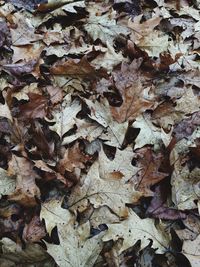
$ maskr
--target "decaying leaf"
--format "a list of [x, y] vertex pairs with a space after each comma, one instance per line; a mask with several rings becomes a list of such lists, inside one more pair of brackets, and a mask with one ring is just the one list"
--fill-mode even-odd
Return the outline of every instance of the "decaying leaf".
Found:
[[179, 0], [175, 1], [159, 0], [150, 1], [142, 0], [87, 1], [79, 0], [0, 0], [0, 239], [0, 266], [5, 267], [101, 267], [126, 267], [130, 266], [145, 267], [198, 267], [200, 262], [198, 249], [200, 232], [199, 216], [200, 204], [200, 83], [200, 47], [200, 5], [199, 0]]

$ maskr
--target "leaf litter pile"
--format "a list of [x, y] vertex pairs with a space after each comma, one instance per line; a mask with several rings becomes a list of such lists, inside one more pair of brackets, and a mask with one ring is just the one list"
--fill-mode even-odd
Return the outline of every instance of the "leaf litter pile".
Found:
[[0, 207], [0, 267], [7, 267], [82, 267], [129, 267], [200, 267], [200, 222], [199, 218], [200, 200], [200, 47], [200, 0], [116, 0], [112, 1], [28, 0], [0, 0]]

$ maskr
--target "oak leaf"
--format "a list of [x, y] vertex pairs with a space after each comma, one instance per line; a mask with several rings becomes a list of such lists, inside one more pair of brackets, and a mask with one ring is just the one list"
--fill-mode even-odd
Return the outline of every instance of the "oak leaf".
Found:
[[112, 179], [100, 176], [100, 167], [98, 162], [94, 162], [87, 175], [81, 180], [81, 184], [77, 184], [74, 189], [69, 199], [69, 205], [71, 210], [77, 210], [81, 211], [85, 210], [89, 203], [93, 204], [96, 209], [102, 206], [107, 206], [115, 213], [120, 217], [127, 217], [127, 208], [124, 204], [137, 202], [141, 195], [140, 193], [134, 190], [133, 184], [123, 181], [122, 177], [117, 180], [112, 178]]
[[114, 40], [121, 34], [125, 36], [127, 36], [130, 32], [125, 26], [117, 24], [115, 17], [116, 17], [116, 13], [117, 12], [112, 9], [105, 13], [106, 14], [102, 14], [103, 12], [99, 10], [98, 11], [98, 6], [90, 5], [87, 9], [89, 13], [89, 17], [87, 20], [87, 22], [84, 27], [85, 29], [95, 42], [99, 38], [105, 45], [108, 41], [112, 46]]
[[135, 187], [137, 190], [142, 192], [144, 196], [151, 196], [154, 194], [153, 193], [150, 188], [152, 186], [164, 179], [169, 174], [159, 171], [163, 156], [159, 152], [158, 154], [154, 153], [150, 147], [145, 147], [140, 149], [136, 151], [137, 159], [137, 166], [139, 169], [136, 176], [135, 175], [136, 180], [136, 184]]
[[131, 247], [139, 240], [141, 240], [141, 250], [149, 244], [149, 239], [153, 240], [152, 247], [159, 249], [156, 251], [163, 253], [168, 248], [169, 244], [169, 236], [165, 233], [162, 232], [155, 227], [153, 219], [142, 219], [133, 211], [129, 208], [129, 214], [128, 218], [123, 221], [119, 223], [112, 224], [108, 224], [108, 230], [105, 234], [103, 238], [103, 242], [111, 240], [115, 241], [122, 237], [123, 243], [121, 248], [119, 249], [119, 253], [120, 253], [127, 249]]
[[63, 101], [60, 107], [59, 107], [52, 112], [53, 118], [50, 122], [54, 122], [54, 125], [50, 126], [50, 128], [53, 132], [54, 131], [61, 137], [72, 128], [73, 128], [74, 123], [75, 125], [76, 116], [79, 112], [81, 110], [81, 106], [78, 100], [76, 100], [72, 101], [72, 97], [70, 93], [63, 98]]

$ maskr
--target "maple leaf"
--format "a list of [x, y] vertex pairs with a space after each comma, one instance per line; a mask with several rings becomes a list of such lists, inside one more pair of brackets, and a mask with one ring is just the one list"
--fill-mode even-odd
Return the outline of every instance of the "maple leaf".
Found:
[[135, 191], [132, 183], [127, 183], [121, 179], [109, 179], [105, 177], [100, 177], [100, 167], [98, 162], [94, 162], [87, 175], [81, 182], [82, 185], [78, 184], [75, 187], [69, 199], [69, 205], [70, 209], [75, 210], [85, 210], [88, 204], [89, 203], [93, 204], [95, 208], [103, 206], [107, 206], [120, 217], [127, 217], [127, 207], [124, 205], [127, 203], [132, 203], [137, 202], [141, 195], [139, 192]]
[[137, 177], [137, 179], [135, 187], [137, 190], [142, 192], [144, 196], [149, 196], [153, 195], [153, 193], [150, 189], [150, 187], [162, 180], [169, 174], [161, 172], [159, 170], [163, 157], [162, 154], [157, 154], [153, 153], [151, 148], [149, 147], [145, 147], [137, 151], [136, 154], [138, 158], [137, 167], [140, 168], [140, 169], [135, 177]]
[[168, 248], [169, 244], [169, 236], [165, 233], [163, 233], [156, 228], [154, 224], [154, 219], [142, 219], [133, 211], [129, 208], [129, 214], [128, 218], [120, 223], [108, 224], [108, 230], [103, 237], [103, 242], [111, 240], [115, 241], [122, 237], [123, 243], [119, 249], [119, 253], [121, 253], [125, 250], [131, 247], [139, 240], [141, 240], [141, 249], [148, 245], [149, 239], [153, 240], [152, 247], [159, 249], [156, 251], [163, 253]]

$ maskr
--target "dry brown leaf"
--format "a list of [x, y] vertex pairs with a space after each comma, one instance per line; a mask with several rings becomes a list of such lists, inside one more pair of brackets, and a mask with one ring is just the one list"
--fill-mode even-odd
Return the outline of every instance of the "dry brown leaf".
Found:
[[159, 152], [158, 154], [154, 153], [150, 147], [145, 147], [140, 149], [136, 151], [137, 159], [137, 166], [139, 170], [137, 174], [134, 178], [136, 182], [135, 187], [137, 190], [142, 192], [144, 196], [151, 196], [154, 194], [153, 193], [150, 188], [152, 186], [159, 182], [163, 179], [169, 175], [160, 171], [159, 170], [162, 160], [163, 156]]
[[98, 74], [95, 70], [94, 67], [93, 68], [84, 56], [81, 60], [77, 59], [69, 59], [66, 61], [62, 62], [58, 62], [53, 66], [52, 66], [50, 70], [52, 74], [56, 75], [60, 75], [77, 76], [86, 77], [90, 76], [94, 76]]
[[85, 155], [84, 155], [79, 146], [79, 144], [77, 141], [73, 146], [73, 147], [68, 148], [64, 153], [64, 155], [62, 159], [59, 162], [57, 166], [58, 171], [62, 174], [64, 175], [65, 171], [73, 172], [75, 168], [83, 169], [85, 167], [84, 163], [86, 163], [88, 159], [89, 158]]
[[35, 182], [35, 178], [39, 178], [35, 171], [33, 169], [33, 165], [30, 161], [23, 157], [19, 157], [13, 154], [12, 153], [12, 158], [9, 162], [8, 175], [11, 176], [16, 176], [16, 188], [14, 192], [8, 197], [10, 200], [18, 202], [25, 206], [32, 206], [36, 205], [36, 198], [40, 198], [40, 191]]

